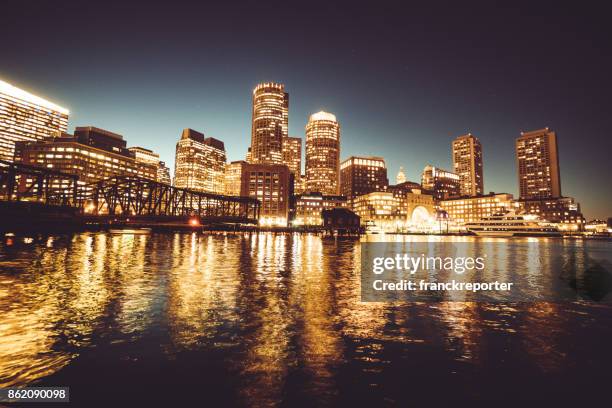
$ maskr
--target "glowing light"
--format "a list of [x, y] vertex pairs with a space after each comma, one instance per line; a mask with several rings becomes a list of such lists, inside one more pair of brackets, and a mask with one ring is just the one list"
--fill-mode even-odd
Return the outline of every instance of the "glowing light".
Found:
[[69, 110], [44, 99], [35, 95], [31, 94], [8, 83], [0, 80], [0, 92], [29, 103], [42, 106], [49, 109], [57, 111], [68, 116]]
[[191, 218], [189, 221], [189, 225], [195, 227], [196, 227], [201, 225], [200, 222], [197, 218]]
[[320, 120], [336, 122], [336, 116], [330, 113], [322, 111], [320, 111], [310, 116], [310, 121], [316, 121]]

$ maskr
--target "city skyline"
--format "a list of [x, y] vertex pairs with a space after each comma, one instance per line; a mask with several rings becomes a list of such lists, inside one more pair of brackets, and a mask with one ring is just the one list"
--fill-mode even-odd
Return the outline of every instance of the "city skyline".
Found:
[[[109, 6], [110, 11], [95, 7], [85, 10], [65, 4], [57, 12], [46, 6], [28, 13], [37, 28], [14, 44], [9, 41], [0, 68], [1, 79], [70, 109], [69, 133], [77, 126], [95, 126], [124, 135], [130, 146], [142, 146], [157, 152], [169, 168], [174, 168], [174, 147], [180, 130], [189, 127], [226, 143], [228, 161], [243, 160], [251, 137], [251, 92], [259, 82], [276, 81], [284, 84], [291, 95], [288, 135], [304, 137], [309, 115], [322, 110], [334, 113], [342, 124], [341, 161], [351, 156], [384, 156], [390, 176], [402, 166], [409, 181], [417, 181], [424, 166], [429, 163], [447, 169], [453, 168], [449, 147], [454, 137], [471, 132], [482, 142], [485, 173], [484, 192], [511, 193], [518, 197], [514, 145], [519, 133], [549, 126], [557, 132], [564, 194], [578, 199], [588, 219], [610, 217], [610, 189], [593, 189], [586, 179], [605, 186], [607, 143], [607, 121], [601, 111], [610, 82], [606, 74], [611, 57], [594, 52], [603, 27], [594, 12], [582, 16], [590, 22], [565, 32], [559, 28], [572, 21], [573, 9], [532, 7], [524, 14], [519, 6], [499, 12], [485, 7], [472, 14], [468, 9], [441, 13], [423, 7], [393, 19], [392, 9], [372, 12], [372, 26], [359, 34], [346, 17], [337, 21], [343, 30], [312, 34], [301, 47], [289, 47], [299, 43], [294, 21], [306, 20], [312, 11], [301, 9], [292, 12], [280, 7], [281, 24], [287, 34], [269, 51], [270, 58], [256, 58], [250, 48], [254, 42], [247, 37], [253, 23], [238, 15], [233, 36], [221, 24], [234, 16], [220, 5], [207, 14], [219, 18], [204, 28], [181, 23], [181, 30], [172, 30], [176, 23], [161, 26], [157, 32], [147, 30], [138, 36], [128, 22], [143, 10], [129, 6]], [[85, 26], [78, 34], [52, 30], [50, 25], [67, 24], [80, 13], [98, 22], [114, 17], [116, 31], [99, 34]], [[36, 53], [22, 53], [42, 30], [47, 34], [53, 50]], [[172, 68], [164, 61], [187, 54], [194, 55], [194, 64]], [[347, 12], [342, 6], [330, 6], [322, 24]], [[154, 7], [143, 12], [152, 22], [161, 19], [162, 11]], [[359, 22], [367, 13], [356, 6], [347, 13]], [[40, 63], [56, 52], [54, 70]], [[304, 61], [315, 57], [329, 62], [320, 66], [308, 65]], [[18, 21], [23, 12], [18, 5], [8, 5]], [[190, 17], [183, 12], [169, 10], [169, 17]], [[484, 28], [491, 28], [489, 39], [479, 36]], [[553, 64], [532, 64], [535, 56]], [[97, 59], [94, 64], [82, 56], [89, 52]], [[270, 40], [272, 32], [264, 29], [260, 37]], [[589, 57], [597, 63], [575, 65]], [[448, 42], [448, 32], [456, 33], [455, 41]], [[14, 28], [12, 20], [1, 30]], [[193, 36], [212, 40], [187, 40]], [[526, 27], [535, 32], [521, 34]], [[117, 47], [117, 39], [127, 40]], [[255, 16], [267, 10], [254, 11]]]

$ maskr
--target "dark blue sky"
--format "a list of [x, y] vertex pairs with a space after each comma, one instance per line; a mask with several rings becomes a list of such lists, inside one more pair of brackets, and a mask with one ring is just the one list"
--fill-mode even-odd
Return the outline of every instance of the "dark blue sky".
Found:
[[577, 197], [587, 218], [612, 216], [610, 173], [610, 125], [612, 56], [607, 14], [593, 5], [566, 7], [553, 2], [496, 6], [489, 3], [371, 2], [366, 4], [321, 2], [278, 3], [262, 2], [187, 5], [176, 1], [163, 6], [141, 3], [100, 5], [44, 1], [9, 1], [2, 4], [0, 78], [71, 109], [70, 127], [92, 124], [124, 135], [129, 144], [153, 148], [173, 168], [174, 147], [182, 129], [189, 126], [225, 142], [229, 160], [242, 159], [250, 142], [251, 89], [260, 81], [284, 82], [290, 95], [290, 135], [303, 137], [308, 115], [322, 109], [335, 113], [342, 126], [341, 155], [381, 155], [387, 160], [391, 182], [402, 164], [410, 180], [419, 181], [421, 169], [429, 162], [450, 169], [450, 143], [453, 137], [470, 131], [481, 140], [484, 150], [485, 190], [518, 193], [513, 143], [519, 132], [548, 126], [558, 132], [560, 150], [563, 194]]

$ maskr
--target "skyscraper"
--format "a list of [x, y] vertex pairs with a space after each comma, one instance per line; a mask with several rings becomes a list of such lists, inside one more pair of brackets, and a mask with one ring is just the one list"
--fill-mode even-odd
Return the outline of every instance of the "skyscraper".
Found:
[[282, 145], [284, 138], [288, 138], [288, 117], [289, 95], [285, 92], [283, 84], [271, 83], [263, 83], [256, 86], [253, 92], [252, 123], [252, 132], [250, 158], [250, 162], [256, 163], [273, 164], [283, 164], [283, 152]]
[[301, 137], [288, 137], [284, 138], [282, 146], [283, 156], [283, 161], [289, 168], [292, 173], [293, 173], [296, 180], [300, 177], [301, 173], [301, 163], [302, 141]]
[[0, 80], [0, 160], [14, 161], [15, 142], [22, 141], [41, 141], [50, 136], [60, 136], [62, 132], [66, 132], [69, 112], [68, 110], [44, 99], [13, 86]]
[[516, 152], [520, 198], [522, 199], [543, 198], [552, 198], [561, 197], [561, 191], [560, 174], [556, 133], [547, 128], [526, 132], [521, 132], [521, 136], [516, 141]]
[[387, 171], [384, 159], [380, 157], [358, 157], [352, 156], [342, 162], [340, 166], [340, 194], [351, 200], [359, 196], [374, 192], [384, 191], [388, 185]]
[[201, 133], [191, 129], [184, 129], [180, 139], [177, 143], [176, 148], [174, 182], [174, 187], [186, 188], [200, 191], [223, 194], [224, 189], [224, 173], [226, 161], [226, 154], [223, 142], [210, 137], [206, 137]]
[[321, 111], [310, 116], [309, 122], [306, 126], [306, 191], [313, 192], [320, 192], [325, 195], [338, 195], [339, 183], [340, 141], [340, 127], [334, 114]]
[[479, 140], [470, 133], [457, 137], [452, 143], [453, 169], [455, 174], [459, 175], [460, 181], [460, 192], [461, 196], [475, 196], [482, 195], [484, 190], [483, 185], [483, 171], [482, 148]]

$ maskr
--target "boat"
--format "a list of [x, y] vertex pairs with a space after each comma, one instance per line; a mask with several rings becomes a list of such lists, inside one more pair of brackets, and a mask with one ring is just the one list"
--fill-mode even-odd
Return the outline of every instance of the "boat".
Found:
[[540, 219], [537, 215], [531, 214], [520, 214], [513, 211], [504, 213], [500, 213], [485, 217], [476, 222], [465, 223], [465, 226], [468, 231], [478, 236], [499, 237], [528, 236], [561, 236], [559, 229], [550, 223]]
[[110, 234], [122, 234], [137, 235], [141, 235], [150, 234], [151, 232], [151, 228], [137, 228], [133, 229], [109, 229]]

